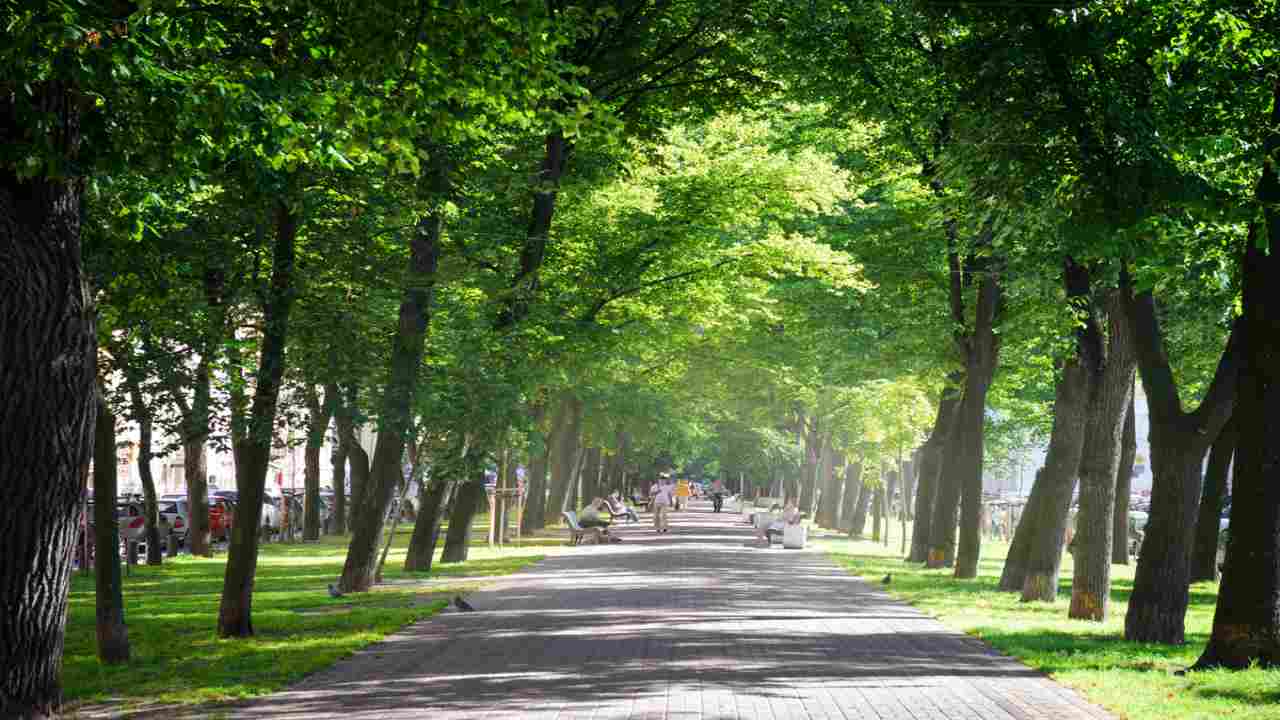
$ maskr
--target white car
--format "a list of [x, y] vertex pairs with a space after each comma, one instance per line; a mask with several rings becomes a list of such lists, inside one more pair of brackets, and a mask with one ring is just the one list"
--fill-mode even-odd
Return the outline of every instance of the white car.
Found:
[[261, 525], [267, 527], [274, 531], [278, 531], [281, 526], [280, 510], [278, 508], [279, 499], [277, 496], [269, 495], [264, 498]]

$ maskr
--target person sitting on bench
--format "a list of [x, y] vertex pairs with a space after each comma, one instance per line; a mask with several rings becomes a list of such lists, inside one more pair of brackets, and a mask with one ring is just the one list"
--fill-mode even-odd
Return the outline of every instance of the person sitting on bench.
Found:
[[606, 534], [612, 521], [612, 515], [607, 504], [603, 498], [597, 497], [588, 505], [582, 511], [579, 515], [579, 525], [585, 529], [594, 527], [599, 528]]
[[[800, 512], [793, 499], [787, 505], [780, 516], [768, 525], [765, 530], [765, 537], [772, 543], [774, 537], [781, 539], [786, 525], [795, 525], [799, 523], [802, 517]], [[770, 510], [777, 509], [776, 503]]]
[[635, 510], [623, 502], [619, 493], [616, 489], [606, 500], [610, 512], [613, 517], [626, 516], [630, 522], [639, 522], [639, 517]]

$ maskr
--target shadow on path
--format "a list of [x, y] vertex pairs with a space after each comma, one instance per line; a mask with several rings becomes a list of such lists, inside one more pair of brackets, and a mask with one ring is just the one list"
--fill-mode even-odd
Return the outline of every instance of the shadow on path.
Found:
[[673, 516], [673, 532], [657, 536], [646, 523], [619, 527], [620, 544], [583, 547], [502, 579], [468, 598], [476, 613], [447, 613], [408, 628], [281, 693], [229, 710], [230, 716], [246, 718], [428, 718], [450, 720], [465, 718], [886, 718], [909, 719], [1104, 718], [1108, 715], [1040, 674], [935, 621], [834, 566], [820, 552], [743, 548], [752, 533], [735, 513], [714, 514], [698, 505]]

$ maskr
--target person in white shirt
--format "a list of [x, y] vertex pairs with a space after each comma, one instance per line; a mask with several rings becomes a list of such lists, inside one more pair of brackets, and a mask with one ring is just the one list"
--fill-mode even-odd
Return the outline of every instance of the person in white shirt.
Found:
[[669, 513], [673, 503], [674, 485], [667, 482], [665, 477], [653, 496], [654, 528], [657, 533], [665, 533], [669, 531]]

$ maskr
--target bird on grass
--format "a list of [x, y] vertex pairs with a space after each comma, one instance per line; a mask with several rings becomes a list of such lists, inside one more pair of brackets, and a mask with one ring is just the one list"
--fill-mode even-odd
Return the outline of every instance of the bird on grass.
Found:
[[892, 574], [887, 574], [882, 578], [881, 583], [882, 585], [887, 586], [891, 583], [892, 578]]
[[465, 612], [472, 612], [476, 610], [468, 603], [458, 594], [453, 600], [453, 605], [459, 610]]
[[339, 598], [343, 596], [343, 593], [333, 584], [328, 584], [328, 593], [331, 598]]

